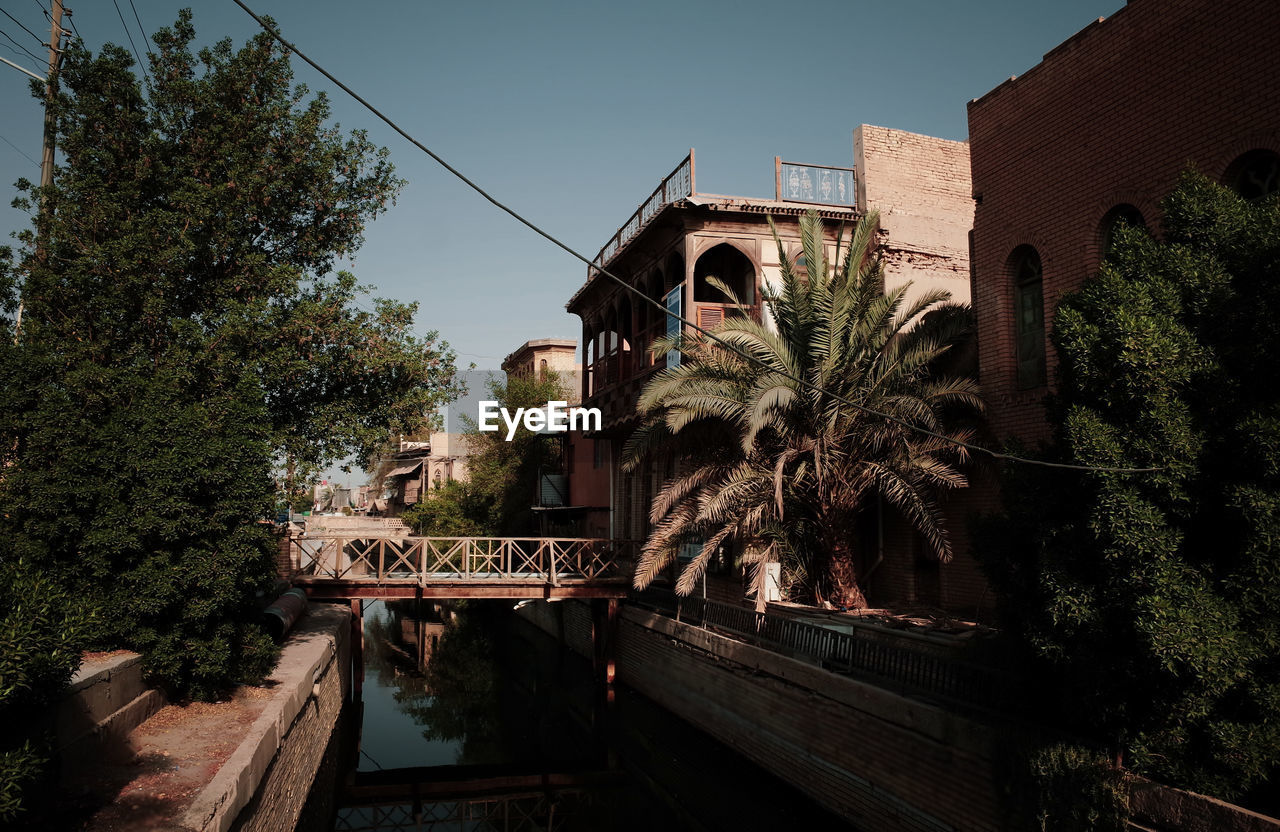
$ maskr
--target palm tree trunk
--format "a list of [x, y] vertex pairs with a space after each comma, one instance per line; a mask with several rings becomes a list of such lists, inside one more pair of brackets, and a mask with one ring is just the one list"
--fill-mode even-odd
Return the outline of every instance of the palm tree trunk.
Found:
[[815, 583], [816, 602], [820, 605], [829, 604], [835, 608], [846, 609], [863, 609], [867, 607], [867, 601], [858, 581], [857, 569], [855, 565], [853, 554], [846, 535], [837, 532], [827, 535], [826, 546], [827, 555], [825, 569]]

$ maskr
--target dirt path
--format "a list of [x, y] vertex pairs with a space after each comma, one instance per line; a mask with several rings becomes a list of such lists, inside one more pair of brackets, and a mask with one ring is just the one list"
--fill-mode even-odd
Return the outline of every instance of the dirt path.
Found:
[[166, 706], [133, 731], [128, 738], [128, 746], [108, 760], [71, 780], [66, 791], [73, 805], [68, 807], [84, 818], [75, 828], [97, 832], [120, 832], [140, 830], [147, 832], [167, 832], [179, 829], [178, 821], [193, 799], [240, 744], [272, 693], [269, 687], [241, 687], [229, 701]]

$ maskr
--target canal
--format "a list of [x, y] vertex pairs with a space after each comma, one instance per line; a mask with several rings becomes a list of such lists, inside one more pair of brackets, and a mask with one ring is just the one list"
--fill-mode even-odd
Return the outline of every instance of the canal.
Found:
[[589, 663], [513, 612], [511, 602], [473, 601], [444, 604], [408, 601], [366, 602], [363, 702], [347, 708], [312, 800], [324, 810], [304, 812], [299, 832], [315, 830], [645, 830], [770, 830], [808, 828], [839, 831], [853, 828], [784, 782], [620, 684], [612, 705], [605, 704], [593, 686]]

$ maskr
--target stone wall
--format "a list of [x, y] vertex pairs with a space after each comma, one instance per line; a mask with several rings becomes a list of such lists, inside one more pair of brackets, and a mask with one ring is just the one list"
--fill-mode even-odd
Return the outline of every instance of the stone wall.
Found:
[[135, 653], [121, 653], [84, 662], [73, 676], [67, 691], [54, 711], [54, 727], [60, 772], [62, 777], [71, 777], [99, 763], [101, 758], [124, 748], [128, 734], [166, 704], [166, 698], [161, 691], [147, 687], [144, 680], [142, 657]]
[[182, 827], [201, 832], [288, 830], [294, 829], [330, 743], [350, 684], [350, 609], [343, 606], [314, 604], [287, 639], [279, 663], [268, 682], [276, 689], [272, 699], [251, 727], [248, 735], [206, 788], [196, 798], [182, 820]]

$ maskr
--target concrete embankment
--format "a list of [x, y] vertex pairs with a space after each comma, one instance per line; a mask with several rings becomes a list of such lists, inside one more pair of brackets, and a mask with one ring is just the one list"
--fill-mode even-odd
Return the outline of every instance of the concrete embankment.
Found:
[[[624, 604], [618, 617], [615, 648], [617, 676], [622, 682], [793, 785], [860, 829], [915, 832], [999, 830], [1007, 827], [1002, 784], [1009, 744], [1020, 729], [999, 719], [986, 721], [916, 699], [645, 610]], [[1161, 832], [1280, 832], [1280, 821], [1220, 801], [1137, 779], [1133, 787], [1134, 829]], [[592, 619], [588, 606], [575, 602], [523, 606], [518, 613], [586, 658], [592, 656]]]
[[[615, 644], [618, 679], [810, 795], [815, 801], [861, 828], [913, 832], [949, 830], [990, 830], [1000, 828], [992, 727], [931, 705], [747, 644], [640, 609], [624, 606], [619, 616]], [[583, 655], [591, 656], [591, 616], [584, 604], [568, 603], [527, 605], [520, 613]]]
[[[160, 692], [145, 687], [140, 656], [126, 652], [87, 660], [55, 714], [62, 771], [67, 800], [61, 810], [77, 827], [93, 831], [143, 828], [159, 832], [226, 832], [230, 830], [290, 830], [296, 827], [321, 766], [332, 768], [334, 730], [350, 687], [350, 610], [344, 606], [313, 605], [285, 641], [277, 667], [261, 686], [240, 688], [224, 702], [166, 705]], [[332, 806], [331, 776], [323, 787], [328, 801], [315, 801], [306, 811], [327, 815]]]

